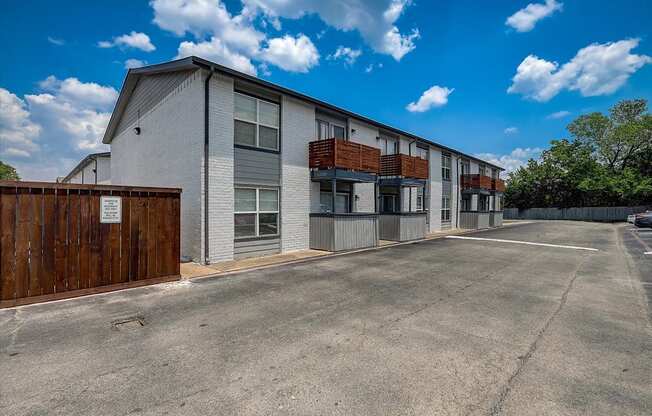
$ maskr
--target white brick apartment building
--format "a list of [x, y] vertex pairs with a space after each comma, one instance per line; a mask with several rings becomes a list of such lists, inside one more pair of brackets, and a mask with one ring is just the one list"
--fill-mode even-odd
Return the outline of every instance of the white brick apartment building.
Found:
[[74, 167], [68, 175], [61, 179], [61, 182], [75, 184], [94, 184], [107, 185], [111, 183], [111, 165], [110, 152], [105, 152], [99, 153], [90, 154], [87, 156]]
[[[129, 70], [103, 140], [111, 146], [111, 183], [115, 185], [182, 187], [182, 255], [198, 262], [211, 262], [311, 248], [338, 250], [377, 245], [379, 238], [402, 240], [422, 237], [427, 233], [455, 227], [474, 228], [498, 225], [502, 222], [500, 168], [454, 150], [299, 93], [196, 57], [190, 57], [177, 61]], [[308, 144], [321, 140], [318, 146]]]

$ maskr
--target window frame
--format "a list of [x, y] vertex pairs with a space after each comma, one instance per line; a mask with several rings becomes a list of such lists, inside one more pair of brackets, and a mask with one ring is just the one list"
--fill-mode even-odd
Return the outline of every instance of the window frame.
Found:
[[[253, 186], [234, 186], [234, 222], [235, 220], [235, 216], [241, 214], [249, 215], [254, 214], [255, 216], [255, 231], [254, 235], [234, 237], [235, 240], [276, 237], [280, 237], [280, 192], [279, 188], [259, 186], [261, 187]], [[247, 190], [255, 190], [256, 206], [254, 211], [237, 211], [235, 208], [235, 194], [238, 189]], [[260, 234], [260, 214], [276, 214], [276, 220], [277, 234]], [[267, 191], [276, 191], [276, 210], [260, 210], [260, 190]], [[235, 231], [235, 223], [234, 225], [234, 233]]]
[[[442, 223], [447, 222], [451, 222], [451, 197], [447, 195], [442, 195], [442, 205], [440, 210], [441, 214], [440, 216], [441, 220]], [[446, 205], [444, 202], [446, 199], [448, 202]]]
[[[339, 196], [344, 196], [346, 199], [346, 212], [338, 212], [338, 214], [345, 213], [351, 213], [351, 196], [349, 192], [336, 192], [336, 198]], [[334, 212], [334, 207], [331, 207], [331, 211], [325, 210], [322, 209], [321, 197], [328, 194], [328, 198], [332, 201], [332, 191], [326, 191], [320, 190], [320, 213], [333, 214]]]
[[[446, 153], [442, 153], [442, 159], [441, 157], [442, 165], [441, 163], [442, 169], [442, 180], [449, 181], [451, 181], [452, 173], [452, 157], [451, 155]], [[445, 161], [448, 161], [448, 165], [447, 167]], [[447, 172], [447, 175], [444, 173]]]
[[[279, 152], [280, 150], [280, 144], [281, 136], [280, 138], [281, 111], [280, 104], [240, 92], [234, 90], [234, 97], [237, 95], [254, 100], [256, 104], [256, 120], [252, 121], [237, 117], [235, 113], [235, 97], [233, 106], [234, 134], [233, 141], [235, 146], [241, 146], [249, 148], [262, 149], [260, 150]], [[235, 123], [236, 121], [249, 124], [255, 126], [255, 145], [237, 143], [235, 135]], [[275, 106], [277, 110], [277, 126], [272, 125], [260, 122], [260, 102], [270, 105]], [[260, 145], [260, 126], [267, 128], [276, 130], [276, 147], [274, 148]]]

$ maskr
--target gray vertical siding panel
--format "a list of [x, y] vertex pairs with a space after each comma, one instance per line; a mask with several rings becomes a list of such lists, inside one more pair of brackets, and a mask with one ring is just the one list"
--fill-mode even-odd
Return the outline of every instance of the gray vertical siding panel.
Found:
[[379, 238], [383, 240], [400, 241], [400, 215], [385, 215], [381, 214], [378, 218], [379, 226]]
[[421, 239], [425, 238], [426, 232], [426, 214], [422, 215], [417, 215], [401, 216], [400, 223], [400, 241], [409, 241], [414, 240]]
[[280, 182], [280, 154], [241, 148], [234, 148], [234, 180], [236, 184], [251, 184], [271, 186], [279, 186]]
[[427, 225], [426, 224], [426, 214], [418, 215], [382, 214], [378, 216], [379, 232], [379, 238], [383, 240], [398, 241], [407, 241], [421, 239], [425, 238]]
[[463, 229], [478, 229], [478, 219], [477, 212], [461, 212], [460, 215], [459, 226]]
[[280, 238], [242, 241], [235, 240], [234, 245], [234, 258], [239, 259], [251, 257], [257, 257], [281, 253], [280, 252]]
[[335, 217], [334, 228], [335, 226], [335, 251], [350, 250], [370, 247], [374, 247], [378, 245], [378, 220], [377, 216], [353, 216], [349, 217], [345, 216], [343, 217]]
[[124, 111], [115, 133], [115, 137], [131, 126], [137, 121], [139, 112], [142, 117], [159, 103], [175, 89], [183, 83], [194, 71], [181, 71], [143, 76], [138, 82]]
[[486, 212], [479, 212], [477, 215], [478, 220], [477, 224], [477, 228], [480, 229], [489, 228], [489, 221], [490, 213]]
[[318, 216], [310, 216], [310, 248], [315, 249], [331, 251], [343, 251], [370, 247], [374, 247], [378, 245], [378, 218], [376, 215], [336, 216]]
[[310, 216], [310, 230], [309, 234], [310, 240], [310, 248], [319, 250], [334, 251], [334, 235], [333, 218], [324, 216]]

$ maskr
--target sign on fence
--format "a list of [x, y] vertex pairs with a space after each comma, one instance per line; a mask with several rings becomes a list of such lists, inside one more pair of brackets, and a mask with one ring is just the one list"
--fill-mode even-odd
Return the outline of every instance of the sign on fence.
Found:
[[101, 213], [100, 222], [107, 224], [118, 224], [121, 222], [122, 214], [122, 210], [121, 197], [117, 196], [101, 196], [100, 203], [100, 209]]

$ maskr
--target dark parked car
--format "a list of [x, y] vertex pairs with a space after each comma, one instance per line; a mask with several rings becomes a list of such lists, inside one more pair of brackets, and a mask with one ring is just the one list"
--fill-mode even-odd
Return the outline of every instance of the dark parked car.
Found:
[[643, 227], [652, 228], [652, 212], [648, 211], [648, 212], [637, 214], [635, 219], [634, 221], [634, 225], [638, 227]]

